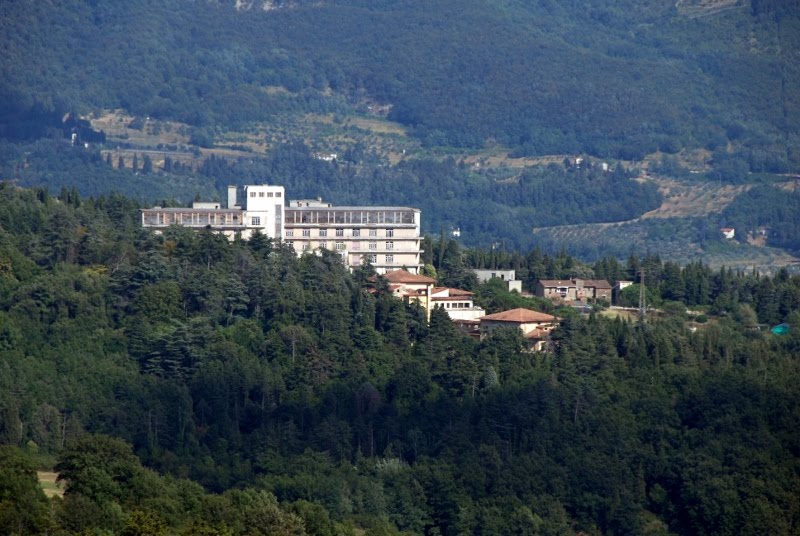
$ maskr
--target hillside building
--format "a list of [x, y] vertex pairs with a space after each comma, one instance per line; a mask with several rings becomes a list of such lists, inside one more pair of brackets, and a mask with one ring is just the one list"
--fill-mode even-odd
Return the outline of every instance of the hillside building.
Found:
[[485, 269], [473, 269], [473, 271], [476, 275], [479, 282], [483, 283], [495, 278], [504, 281], [508, 291], [516, 291], [520, 293], [522, 292], [522, 282], [516, 279], [515, 270]]
[[415, 208], [382, 206], [375, 207], [353, 206], [333, 206], [320, 200], [291, 201], [285, 212], [284, 241], [293, 246], [296, 252], [312, 251], [324, 248], [339, 253], [346, 266], [353, 267], [368, 261], [379, 274], [404, 269], [413, 274], [418, 274], [421, 267], [420, 254], [420, 210]]
[[141, 210], [141, 225], [157, 232], [175, 224], [197, 229], [209, 229], [223, 234], [231, 239], [238, 234], [248, 240], [256, 230], [271, 238], [282, 240], [293, 247], [298, 254], [326, 249], [339, 253], [345, 265], [352, 268], [369, 261], [380, 274], [402, 269], [417, 275], [421, 267], [420, 232], [421, 211], [415, 208], [384, 206], [373, 207], [359, 206], [334, 206], [319, 199], [291, 201], [286, 207], [284, 187], [271, 185], [247, 185], [242, 187], [228, 186], [227, 208], [222, 208], [219, 202], [195, 202], [191, 208], [155, 208]]
[[548, 314], [523, 308], [519, 308], [484, 316], [480, 320], [480, 333], [482, 339], [496, 329], [506, 327], [517, 327], [521, 332], [529, 351], [541, 351], [546, 348], [551, 332], [558, 324], [558, 318]]
[[540, 297], [544, 297], [552, 300], [570, 302], [570, 301], [603, 300], [611, 302], [612, 294], [612, 288], [608, 281], [602, 280], [574, 279], [568, 280], [541, 280], [537, 283], [535, 294]]
[[479, 306], [475, 306], [473, 298], [474, 293], [465, 290], [445, 287], [434, 287], [431, 292], [430, 303], [432, 307], [438, 306], [443, 308], [448, 314], [451, 320], [470, 321], [478, 320], [485, 315], [485, 310]]
[[234, 186], [228, 186], [228, 207], [222, 209], [219, 202], [194, 202], [191, 208], [167, 208], [157, 207], [141, 210], [141, 222], [143, 227], [152, 229], [157, 232], [175, 224], [196, 229], [208, 228], [223, 234], [231, 240], [238, 233], [246, 240], [257, 230], [272, 238], [281, 237], [284, 232], [284, 187], [271, 185], [247, 185], [240, 189]]

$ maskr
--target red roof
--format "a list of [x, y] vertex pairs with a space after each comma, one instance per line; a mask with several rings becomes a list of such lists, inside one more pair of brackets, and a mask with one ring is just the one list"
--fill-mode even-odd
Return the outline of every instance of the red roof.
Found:
[[523, 308], [519, 308], [484, 316], [481, 321], [485, 320], [523, 324], [528, 323], [555, 322], [557, 317], [548, 314]]
[[523, 335], [523, 338], [528, 339], [538, 340], [542, 340], [546, 338], [551, 333], [546, 330], [535, 329], [530, 332]]
[[[397, 271], [388, 272], [382, 276], [391, 283], [404, 284], [434, 284], [437, 280], [426, 276], [413, 274], [405, 270], [395, 270]], [[377, 278], [374, 276], [369, 279], [374, 282]]]
[[568, 280], [539, 280], [539, 283], [543, 285], [545, 288], [554, 287], [575, 287], [576, 285], [574, 281]]
[[612, 288], [610, 284], [607, 280], [584, 280], [584, 287], [592, 287], [596, 289], [610, 289]]
[[432, 294], [437, 294], [448, 290], [448, 297], [465, 296], [471, 296], [475, 293], [469, 291], [460, 289], [444, 287], [434, 287], [432, 290]]

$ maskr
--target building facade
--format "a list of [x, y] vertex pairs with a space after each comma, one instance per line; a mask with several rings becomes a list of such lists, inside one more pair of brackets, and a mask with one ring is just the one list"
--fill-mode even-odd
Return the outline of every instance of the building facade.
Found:
[[405, 207], [333, 206], [320, 200], [291, 201], [285, 212], [283, 240], [299, 253], [324, 249], [339, 253], [347, 267], [354, 267], [369, 262], [380, 275], [403, 268], [413, 274], [418, 274], [421, 267], [420, 254], [420, 209]]
[[484, 316], [480, 320], [480, 332], [482, 339], [498, 328], [513, 327], [519, 328], [526, 343], [527, 350], [535, 351], [541, 351], [545, 349], [551, 333], [558, 324], [558, 318], [549, 314], [522, 308], [511, 310]]
[[200, 230], [206, 228], [223, 234], [231, 239], [238, 233], [246, 240], [257, 230], [270, 238], [280, 238], [284, 233], [284, 206], [285, 196], [284, 187], [271, 185], [248, 185], [241, 188], [228, 186], [228, 208], [222, 208], [219, 202], [194, 202], [191, 208], [167, 208], [157, 207], [141, 210], [141, 222], [143, 227], [152, 229], [156, 232], [160, 232], [171, 225], [179, 225]]
[[485, 310], [479, 306], [475, 306], [473, 299], [474, 293], [465, 290], [445, 287], [434, 287], [431, 291], [430, 303], [432, 307], [438, 306], [443, 308], [448, 314], [451, 320], [472, 321], [478, 320], [485, 315]]
[[481, 284], [495, 278], [504, 281], [508, 290], [513, 291], [522, 292], [522, 282], [516, 279], [515, 270], [483, 269], [472, 269]]
[[417, 275], [421, 268], [420, 232], [421, 210], [408, 207], [333, 206], [318, 199], [292, 201], [286, 207], [284, 187], [272, 185], [247, 185], [242, 187], [228, 186], [227, 208], [222, 208], [219, 202], [196, 202], [189, 208], [167, 208], [157, 207], [141, 210], [141, 226], [160, 232], [171, 225], [180, 225], [196, 229], [207, 228], [225, 235], [231, 239], [238, 234], [248, 240], [256, 230], [271, 238], [282, 240], [293, 247], [298, 254], [326, 249], [339, 253], [345, 265], [351, 268], [369, 262], [379, 274], [402, 269]]
[[564, 301], [605, 300], [610, 302], [612, 297], [612, 288], [608, 281], [602, 280], [596, 280], [573, 279], [569, 280], [541, 280], [537, 283], [535, 295], [557, 301]]

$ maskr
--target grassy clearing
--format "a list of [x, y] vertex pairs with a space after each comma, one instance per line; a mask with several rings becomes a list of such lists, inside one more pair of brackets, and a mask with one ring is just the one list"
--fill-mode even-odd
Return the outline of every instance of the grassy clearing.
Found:
[[600, 316], [610, 318], [620, 318], [623, 320], [627, 320], [634, 321], [638, 319], [638, 315], [637, 311], [630, 310], [626, 309], [606, 309], [599, 312]]
[[63, 497], [64, 491], [64, 486], [63, 482], [57, 482], [58, 473], [47, 471], [37, 471], [37, 475], [41, 486], [48, 498], [56, 497]]

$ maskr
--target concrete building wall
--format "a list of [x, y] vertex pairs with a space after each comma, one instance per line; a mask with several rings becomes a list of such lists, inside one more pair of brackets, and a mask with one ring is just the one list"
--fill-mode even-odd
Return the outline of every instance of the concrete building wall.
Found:
[[379, 274], [402, 268], [416, 274], [420, 268], [420, 210], [406, 207], [361, 207], [303, 206], [296, 206], [293, 201], [286, 210], [284, 240], [298, 252], [326, 249], [339, 253], [347, 266], [358, 266], [369, 260]]
[[473, 270], [477, 277], [479, 282], [485, 282], [493, 278], [497, 278], [506, 281], [511, 281], [516, 280], [515, 270], [481, 269], [475, 269]]
[[228, 186], [228, 209], [219, 209], [219, 203], [198, 203], [192, 208], [145, 209], [141, 211], [142, 226], [158, 232], [170, 225], [177, 224], [199, 229], [210, 228], [232, 239], [237, 233], [248, 240], [256, 230], [271, 238], [283, 240], [294, 247], [297, 253], [326, 249], [340, 253], [346, 266], [355, 267], [367, 261], [371, 262], [380, 274], [403, 268], [416, 275], [421, 268], [420, 251], [421, 210], [407, 207], [372, 207], [352, 206], [334, 207], [320, 200], [292, 201], [287, 208], [284, 187], [272, 185], [249, 185], [242, 187]]

